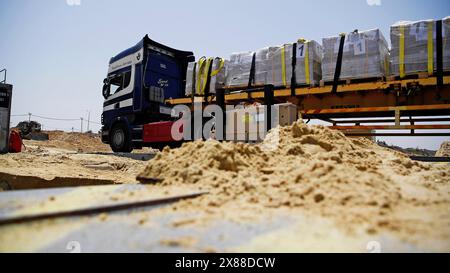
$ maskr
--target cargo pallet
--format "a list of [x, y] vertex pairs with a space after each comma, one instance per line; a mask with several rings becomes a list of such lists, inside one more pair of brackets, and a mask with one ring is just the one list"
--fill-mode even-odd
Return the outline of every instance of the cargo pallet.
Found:
[[[450, 136], [450, 76], [443, 76], [441, 85], [436, 76], [422, 78], [366, 82], [345, 84], [339, 84], [335, 90], [330, 86], [285, 88], [275, 88], [270, 85], [252, 88], [246, 88], [233, 92], [223, 89], [217, 90], [216, 94], [206, 94], [201, 97], [192, 97], [166, 100], [166, 103], [173, 106], [181, 104], [193, 106], [193, 102], [207, 104], [216, 104], [225, 109], [225, 105], [229, 104], [233, 105], [243, 102], [253, 103], [257, 102], [267, 105], [290, 102], [298, 106], [298, 111], [302, 118], [307, 120], [314, 119], [320, 120], [330, 123], [330, 128], [344, 131], [347, 135], [362, 136]], [[385, 132], [390, 130], [399, 130], [403, 132]], [[416, 130], [425, 130], [428, 132], [416, 132]], [[271, 129], [269, 123], [267, 128]]]

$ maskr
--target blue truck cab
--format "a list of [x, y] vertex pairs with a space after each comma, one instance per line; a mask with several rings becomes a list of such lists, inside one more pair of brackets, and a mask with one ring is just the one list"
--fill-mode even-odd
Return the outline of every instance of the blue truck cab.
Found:
[[104, 99], [102, 117], [102, 141], [110, 145], [114, 152], [129, 152], [136, 148], [152, 145], [143, 141], [144, 124], [173, 120], [170, 114], [171, 109], [165, 103], [166, 99], [183, 97], [186, 81], [186, 71], [188, 63], [195, 60], [194, 54], [190, 52], [177, 50], [153, 41], [146, 35], [142, 40], [132, 47], [111, 58], [107, 75], [103, 82], [103, 95]]

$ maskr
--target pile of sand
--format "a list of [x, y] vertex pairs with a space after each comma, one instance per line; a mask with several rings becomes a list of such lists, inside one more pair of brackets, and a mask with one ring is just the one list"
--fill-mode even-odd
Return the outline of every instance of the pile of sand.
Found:
[[442, 143], [440, 149], [436, 152], [436, 156], [439, 157], [450, 157], [450, 141], [447, 141]]
[[111, 151], [109, 145], [102, 143], [99, 135], [91, 133], [68, 132], [60, 131], [45, 131], [49, 136], [49, 141], [24, 141], [25, 145], [29, 144], [47, 147], [58, 148], [82, 152], [106, 152]]
[[406, 155], [379, 146], [367, 139], [349, 139], [340, 132], [321, 126], [308, 126], [300, 120], [292, 126], [272, 129], [262, 144], [254, 145], [239, 143], [222, 143], [212, 140], [186, 143], [180, 148], [171, 150], [166, 148], [152, 160], [138, 177], [156, 178], [163, 179], [162, 185], [192, 184], [211, 193], [195, 199], [180, 203], [175, 208], [202, 211], [208, 211], [219, 217], [237, 219], [244, 215], [258, 217], [258, 211], [285, 209], [304, 211], [332, 219], [339, 225], [350, 232], [355, 228], [363, 228], [369, 235], [383, 230], [396, 233], [406, 240], [411, 240], [416, 235], [431, 236], [437, 240], [444, 240], [447, 248], [450, 236], [450, 217], [448, 208], [450, 204], [450, 170], [448, 166], [431, 165], [410, 160]]

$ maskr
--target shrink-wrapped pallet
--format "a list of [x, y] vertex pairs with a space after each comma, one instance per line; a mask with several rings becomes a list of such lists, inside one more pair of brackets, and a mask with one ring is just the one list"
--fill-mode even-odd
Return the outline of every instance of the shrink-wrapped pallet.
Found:
[[224, 58], [217, 57], [213, 59], [211, 68], [210, 79], [210, 83], [209, 92], [212, 93], [216, 93], [216, 90], [225, 86], [226, 76], [225, 72], [226, 70], [226, 66], [228, 65], [228, 61], [223, 59]]
[[293, 44], [285, 44], [287, 45], [267, 47], [256, 51], [255, 62], [255, 85], [260, 85], [271, 84], [276, 87], [287, 86], [291, 84], [292, 72], [292, 66]]
[[446, 16], [442, 21], [443, 34], [442, 32], [443, 39], [443, 43], [442, 41], [443, 47], [443, 70], [448, 71], [450, 71], [450, 16]]
[[243, 86], [247, 86], [249, 83], [251, 71], [254, 52], [243, 52], [239, 53], [235, 53], [231, 54], [229, 62], [226, 67], [226, 86], [231, 87]]
[[279, 46], [268, 47], [261, 49], [256, 52], [255, 63], [255, 85], [272, 84], [276, 87], [283, 86], [290, 86], [292, 77], [292, 65], [294, 50], [294, 45], [296, 48], [295, 85], [314, 85], [318, 84], [321, 78], [321, 70], [322, 48], [316, 41], [308, 41], [301, 39], [296, 43]]
[[442, 20], [442, 52], [443, 50], [442, 55], [443, 60], [442, 61], [443, 69], [446, 71], [450, 71], [450, 16], [448, 16], [443, 19]]
[[192, 94], [199, 95], [203, 95], [207, 92], [211, 93], [215, 93], [218, 88], [223, 88], [225, 81], [225, 72], [227, 63], [224, 59], [219, 57], [211, 58], [201, 57], [198, 62], [192, 62], [188, 63], [186, 74], [186, 79], [185, 96], [191, 96]]
[[[340, 80], [357, 79], [378, 78], [386, 76], [389, 68], [389, 53], [387, 43], [381, 31], [377, 29], [360, 32], [355, 31], [346, 35], [343, 50]], [[338, 56], [341, 37], [337, 36], [323, 39], [323, 44], [324, 56], [322, 62], [322, 75], [325, 82], [333, 81], [334, 79], [336, 64]]]
[[297, 85], [317, 85], [322, 77], [322, 71], [321, 66], [323, 50], [320, 44], [313, 40], [309, 40], [299, 39], [296, 45], [296, 66], [295, 70], [296, 82]]
[[[412, 22], [413, 21], [400, 21], [391, 26], [391, 40], [392, 46], [391, 53], [392, 75], [397, 76], [404, 76], [426, 72], [431, 75], [437, 70], [436, 47], [436, 21], [430, 19]], [[450, 17], [446, 17], [442, 22], [443, 67], [444, 71], [450, 69], [450, 63], [449, 59], [450, 55], [449, 43]]]
[[195, 80], [197, 72], [197, 67], [196, 62], [189, 62], [187, 67], [186, 76], [185, 95], [188, 96], [192, 96], [193, 92], [195, 95]]
[[436, 52], [434, 45], [436, 41], [436, 25], [434, 20], [423, 20], [414, 22], [408, 21], [400, 21], [391, 26], [391, 40], [392, 46], [391, 53], [392, 75], [402, 77], [406, 75], [416, 74], [422, 72], [428, 72], [432, 74], [436, 66], [435, 60]]

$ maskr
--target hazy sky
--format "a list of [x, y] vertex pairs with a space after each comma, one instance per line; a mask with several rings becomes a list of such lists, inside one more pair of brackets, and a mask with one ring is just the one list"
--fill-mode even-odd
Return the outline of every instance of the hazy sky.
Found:
[[[89, 110], [93, 120], [99, 122], [103, 99], [101, 93], [102, 81], [106, 74], [109, 58], [136, 43], [146, 34], [157, 41], [182, 50], [192, 50], [198, 56], [221, 56], [228, 57], [231, 52], [253, 50], [266, 46], [292, 42], [302, 37], [321, 42], [321, 38], [358, 29], [380, 28], [389, 41], [389, 26], [399, 20], [440, 19], [450, 14], [450, 0], [353, 0], [337, 1], [333, 0], [253, 1], [248, 0], [232, 1], [181, 1], [167, 0], [161, 1], [127, 0], [0, 0], [0, 68], [8, 68], [8, 82], [14, 85], [12, 114], [25, 114], [30, 112], [37, 115], [64, 118], [86, 117]], [[436, 149], [445, 138], [385, 138], [388, 142], [403, 146], [422, 147]], [[36, 118], [47, 128], [69, 130], [73, 127], [79, 131], [80, 121], [49, 121]], [[13, 125], [25, 117], [12, 117]], [[97, 131], [100, 126], [92, 123], [91, 128]], [[81, 5], [69, 5], [79, 1]]]

